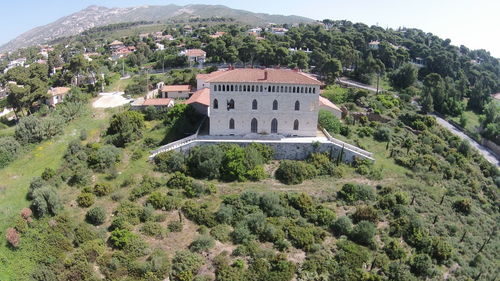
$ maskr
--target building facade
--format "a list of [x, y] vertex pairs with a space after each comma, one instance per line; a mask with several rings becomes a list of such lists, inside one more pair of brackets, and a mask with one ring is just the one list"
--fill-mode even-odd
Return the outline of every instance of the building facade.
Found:
[[210, 86], [210, 135], [224, 135], [273, 134], [287, 136], [317, 136], [317, 122], [319, 106], [319, 95], [321, 82], [311, 76], [297, 70], [275, 69], [233, 69], [223, 73], [207, 80]]

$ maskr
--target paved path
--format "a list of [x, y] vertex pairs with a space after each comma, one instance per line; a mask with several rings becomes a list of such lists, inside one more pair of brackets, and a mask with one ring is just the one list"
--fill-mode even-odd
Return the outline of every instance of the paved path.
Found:
[[[354, 81], [348, 79], [344, 77], [340, 78], [339, 79], [339, 83], [350, 86], [354, 87], [371, 91], [376, 92], [377, 90], [376, 88], [369, 85], [364, 84]], [[380, 92], [383, 90], [379, 89], [379, 93]]]
[[466, 140], [474, 147], [484, 156], [486, 160], [500, 168], [500, 159], [497, 158], [494, 153], [465, 134], [456, 127], [445, 120], [433, 114], [428, 114], [436, 118], [437, 122], [441, 125], [449, 130], [454, 134], [461, 138], [462, 139]]
[[109, 93], [99, 93], [99, 98], [93, 102], [92, 106], [95, 108], [109, 108], [121, 106], [132, 102], [134, 100], [130, 99], [127, 99], [123, 96], [124, 92], [113, 92]]

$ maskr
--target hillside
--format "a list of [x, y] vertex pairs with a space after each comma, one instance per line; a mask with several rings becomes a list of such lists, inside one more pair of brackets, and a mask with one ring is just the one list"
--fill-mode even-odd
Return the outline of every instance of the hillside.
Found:
[[270, 23], [282, 24], [286, 23], [290, 24], [304, 22], [312, 22], [313, 20], [308, 18], [297, 16], [293, 16], [273, 15], [261, 13], [255, 13], [247, 11], [234, 9], [220, 5], [188, 5], [184, 6], [172, 5], [164, 6], [144, 6], [125, 8], [110, 8], [99, 6], [91, 6], [81, 11], [59, 19], [53, 22], [43, 26], [37, 27], [22, 34], [4, 45], [0, 46], [0, 51], [10, 51], [21, 48], [49, 42], [57, 38], [75, 35], [94, 27], [103, 26], [116, 23], [144, 21], [153, 22], [166, 22], [170, 20], [186, 20], [190, 18], [200, 18], [223, 17], [236, 19], [241, 23], [253, 25], [260, 25]]

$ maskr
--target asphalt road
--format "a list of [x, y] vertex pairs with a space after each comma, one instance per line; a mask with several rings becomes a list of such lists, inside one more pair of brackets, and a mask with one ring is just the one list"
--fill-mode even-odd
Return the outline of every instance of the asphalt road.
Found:
[[448, 122], [445, 120], [435, 115], [431, 114], [428, 114], [436, 118], [437, 122], [441, 125], [449, 130], [454, 134], [462, 139], [466, 140], [474, 147], [484, 156], [486, 160], [500, 168], [500, 159], [499, 159], [487, 148], [477, 142], [465, 134], [453, 125]]

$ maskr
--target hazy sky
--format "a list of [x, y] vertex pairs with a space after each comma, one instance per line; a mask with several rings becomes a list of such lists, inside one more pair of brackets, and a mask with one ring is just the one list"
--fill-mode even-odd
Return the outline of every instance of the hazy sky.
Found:
[[36, 0], [0, 0], [0, 44], [5, 43], [20, 34], [34, 27], [49, 23], [59, 18], [80, 10], [90, 5], [100, 5], [108, 7], [126, 7], [142, 5], [191, 4], [220, 4], [235, 8], [258, 12], [289, 15], [294, 14], [321, 20], [327, 18], [337, 20], [346, 19], [355, 22], [362, 22], [370, 25], [377, 24], [382, 27], [415, 27], [442, 37], [451, 39], [454, 45], [464, 45], [472, 49], [486, 49], [493, 55], [500, 58], [500, 0], [349, 0], [286, 0], [282, 1], [274, 0], [176, 0], [50, 0], [43, 1]]

